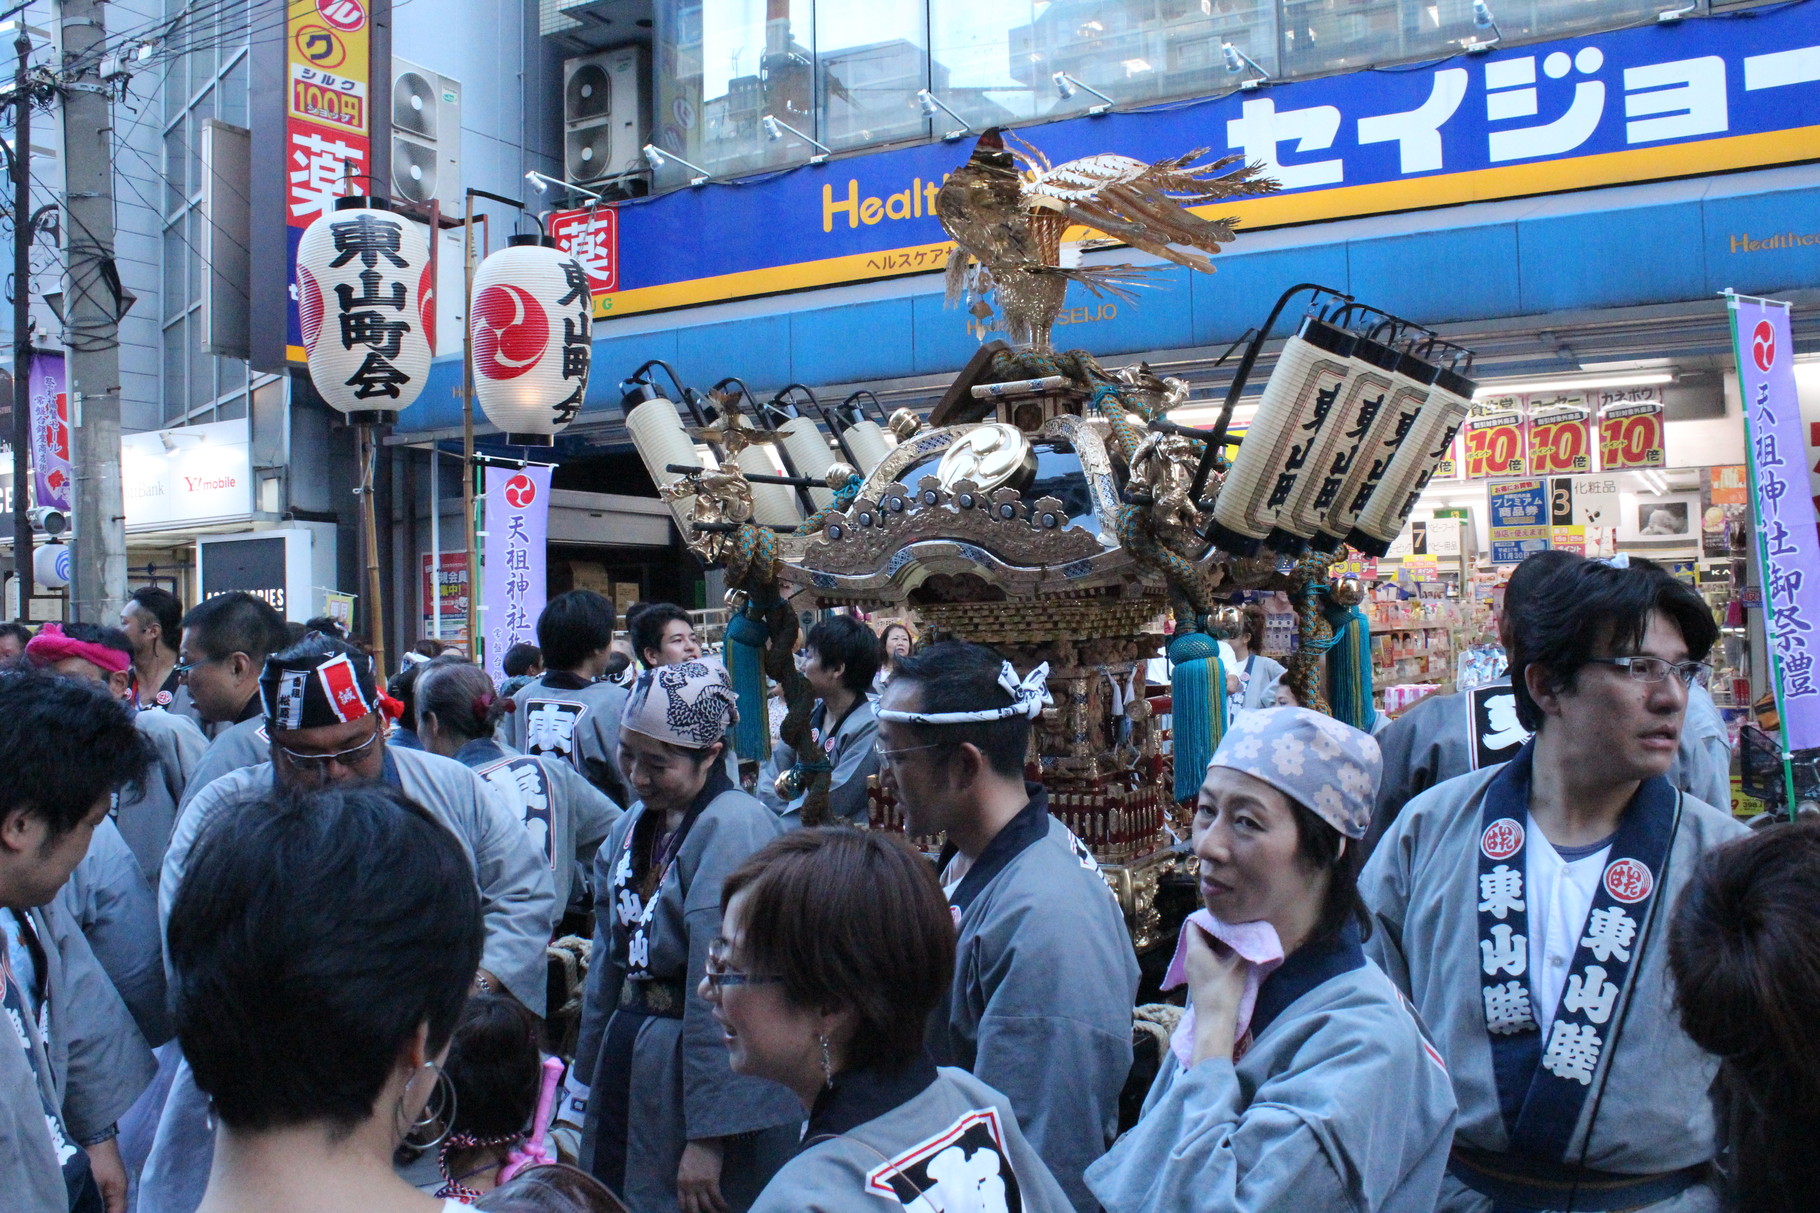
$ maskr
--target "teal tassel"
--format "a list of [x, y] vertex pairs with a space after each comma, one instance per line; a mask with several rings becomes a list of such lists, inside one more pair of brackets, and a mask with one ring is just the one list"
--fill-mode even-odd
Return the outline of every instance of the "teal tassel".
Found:
[[1227, 701], [1224, 673], [1217, 640], [1202, 632], [1180, 633], [1167, 648], [1172, 664], [1174, 798], [1178, 803], [1196, 799], [1208, 766], [1225, 732]]
[[762, 762], [769, 754], [769, 719], [763, 659], [769, 633], [763, 618], [742, 611], [731, 618], [727, 627], [725, 648], [727, 667], [738, 701], [739, 720], [732, 730], [733, 745], [740, 758]]
[[1359, 609], [1353, 607], [1338, 611], [1329, 610], [1328, 617], [1335, 630], [1335, 639], [1329, 652], [1330, 701], [1335, 719], [1370, 733], [1376, 719], [1374, 699], [1369, 621]]

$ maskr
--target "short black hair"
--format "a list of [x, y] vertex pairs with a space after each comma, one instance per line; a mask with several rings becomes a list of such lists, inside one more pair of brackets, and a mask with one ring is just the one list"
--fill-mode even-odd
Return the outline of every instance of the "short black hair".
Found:
[[486, 993], [471, 996], [456, 1027], [444, 1069], [453, 1084], [456, 1096], [453, 1132], [477, 1139], [496, 1139], [524, 1132], [535, 1110], [541, 1085], [542, 1071], [537, 1018], [513, 997]]
[[806, 638], [804, 647], [815, 651], [824, 666], [837, 665], [842, 667], [842, 684], [847, 690], [864, 695], [870, 690], [882, 660], [882, 644], [872, 629], [851, 616], [835, 615], [815, 625]]
[[402, 704], [404, 710], [399, 718], [403, 728], [415, 730], [417, 726], [416, 685], [428, 662], [414, 662], [406, 667], [388, 681], [387, 688], [388, 695]]
[[205, 599], [187, 612], [181, 622], [182, 629], [190, 632], [203, 650], [202, 657], [223, 658], [235, 652], [246, 653], [256, 664], [291, 643], [285, 621], [273, 607], [264, 600], [244, 591], [233, 591]]
[[0, 676], [0, 755], [0, 819], [21, 810], [47, 821], [51, 841], [63, 836], [78, 825], [109, 793], [126, 790], [137, 796], [156, 761], [155, 750], [133, 722], [131, 711], [91, 681], [58, 677], [47, 672], [23, 671]]
[[1527, 689], [1525, 670], [1532, 664], [1547, 668], [1547, 685], [1557, 693], [1573, 689], [1580, 671], [1604, 648], [1611, 656], [1632, 653], [1642, 644], [1652, 613], [1661, 611], [1679, 630], [1691, 660], [1704, 661], [1719, 633], [1707, 602], [1655, 562], [1631, 556], [1625, 568], [1601, 560], [1569, 557], [1538, 586], [1528, 591], [1511, 618], [1510, 676], [1520, 722], [1532, 731], [1539, 730], [1545, 717]]
[[306, 620], [304, 626], [307, 630], [314, 631], [339, 639], [346, 639], [347, 634], [345, 629], [341, 623], [333, 617], [325, 615], [320, 615]]
[[[920, 711], [932, 713], [981, 710], [1009, 706], [1014, 699], [999, 682], [1005, 657], [987, 646], [957, 641], [945, 641], [898, 660], [891, 684], [906, 682], [917, 684]], [[926, 744], [970, 742], [980, 749], [994, 773], [1007, 777], [1022, 777], [1031, 731], [1031, 719], [1020, 714], [999, 720], [955, 725], [911, 725], [912, 734]]]
[[426, 1021], [431, 1055], [450, 1039], [480, 960], [483, 935], [479, 897], [471, 864], [456, 837], [424, 809], [382, 783], [365, 783], [306, 790], [270, 789], [222, 814], [201, 833], [171, 910], [167, 932], [174, 1026], [186, 1058], [224, 1125], [250, 1131], [323, 1122], [341, 1137], [370, 1117], [402, 1049]]
[[1352, 840], [1349, 845], [1342, 834], [1326, 820], [1293, 798], [1288, 798], [1297, 829], [1297, 856], [1304, 864], [1326, 872], [1329, 880], [1320, 914], [1310, 935], [1311, 939], [1328, 938], [1338, 933], [1349, 919], [1358, 925], [1362, 939], [1369, 938], [1372, 928], [1371, 916], [1359, 892], [1357, 882], [1365, 857], [1364, 839]]
[[666, 602], [641, 602], [634, 605], [626, 612], [625, 621], [634, 652], [643, 668], [651, 668], [644, 655], [647, 649], [661, 649], [663, 634], [670, 623], [679, 621], [693, 625], [689, 615], [677, 605]]
[[23, 624], [15, 621], [0, 623], [0, 637], [10, 636], [17, 640], [22, 646], [28, 643], [33, 637], [33, 633], [30, 628]]
[[129, 601], [148, 614], [161, 626], [161, 643], [174, 653], [179, 649], [181, 636], [182, 604], [175, 594], [159, 586], [143, 586], [135, 590], [129, 597]]
[[528, 674], [533, 666], [541, 662], [541, 650], [535, 645], [524, 642], [516, 642], [508, 649], [502, 660], [502, 670], [506, 677], [519, 677]]
[[535, 627], [547, 669], [558, 671], [574, 670], [595, 653], [611, 645], [616, 619], [614, 606], [610, 600], [592, 590], [579, 589], [566, 592], [550, 600], [539, 617]]

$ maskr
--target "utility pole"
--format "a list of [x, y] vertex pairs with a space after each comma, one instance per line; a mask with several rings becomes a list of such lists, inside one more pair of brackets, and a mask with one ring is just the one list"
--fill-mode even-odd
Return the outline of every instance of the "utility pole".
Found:
[[21, 19], [15, 44], [17, 63], [14, 91], [14, 143], [9, 161], [13, 179], [13, 271], [14, 293], [12, 322], [14, 331], [12, 416], [13, 474], [13, 544], [15, 579], [18, 589], [18, 618], [27, 618], [34, 584], [32, 534], [29, 513], [30, 390], [29, 386], [31, 273], [30, 254], [33, 236], [30, 171], [30, 83], [28, 75], [31, 43]]
[[102, 0], [61, 0], [61, 28], [65, 70], [63, 123], [65, 151], [68, 287], [65, 293], [76, 490], [71, 610], [76, 620], [112, 624], [127, 592], [121, 454], [121, 421], [118, 333], [122, 294], [114, 261], [113, 136], [109, 90], [98, 72], [105, 33]]

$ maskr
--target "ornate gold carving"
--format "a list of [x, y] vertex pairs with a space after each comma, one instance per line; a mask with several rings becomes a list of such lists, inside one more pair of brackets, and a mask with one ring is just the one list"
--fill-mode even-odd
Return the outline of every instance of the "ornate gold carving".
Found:
[[[691, 522], [701, 524], [737, 524], [750, 520], [753, 514], [753, 503], [750, 486], [736, 464], [729, 463], [728, 467], [690, 473], [660, 489], [661, 496], [667, 501], [692, 497]], [[709, 563], [721, 563], [732, 538], [730, 533], [691, 530], [685, 539], [689, 547]]]

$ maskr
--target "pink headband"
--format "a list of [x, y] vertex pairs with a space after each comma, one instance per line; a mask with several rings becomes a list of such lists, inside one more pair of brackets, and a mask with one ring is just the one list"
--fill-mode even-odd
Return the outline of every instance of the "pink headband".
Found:
[[77, 657], [88, 661], [109, 673], [123, 672], [131, 667], [131, 654], [98, 643], [79, 640], [65, 635], [59, 623], [54, 621], [45, 623], [37, 635], [28, 642], [25, 652], [36, 665], [50, 665], [70, 657]]

